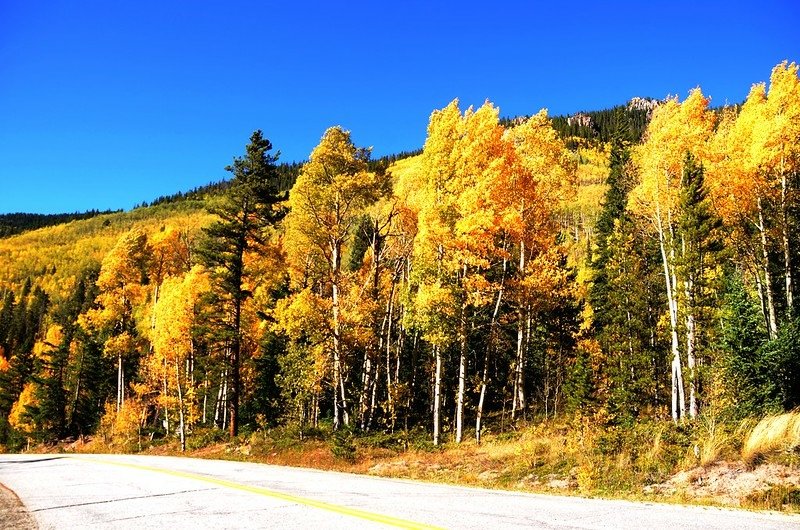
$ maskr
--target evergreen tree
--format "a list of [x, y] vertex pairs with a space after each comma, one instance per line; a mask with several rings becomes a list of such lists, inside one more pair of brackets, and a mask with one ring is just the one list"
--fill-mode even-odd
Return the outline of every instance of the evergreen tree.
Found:
[[658, 405], [659, 373], [661, 362], [656, 350], [657, 338], [654, 331], [658, 317], [659, 291], [658, 287], [657, 250], [648, 240], [642, 238], [626, 209], [627, 197], [631, 187], [629, 147], [625, 139], [627, 134], [624, 125], [618, 128], [611, 146], [608, 186], [602, 210], [595, 227], [597, 242], [590, 265], [593, 275], [589, 291], [589, 300], [593, 310], [592, 326], [602, 351], [602, 359], [594, 378], [596, 397], [601, 403], [605, 403], [614, 421], [626, 422], [638, 416], [645, 407]]
[[759, 416], [780, 411], [781, 407], [778, 390], [769, 360], [763, 355], [768, 339], [761, 311], [758, 305], [747, 292], [741, 280], [740, 271], [731, 271], [726, 275], [724, 299], [724, 309], [721, 320], [723, 331], [720, 338], [723, 354], [718, 363], [726, 399], [734, 413], [735, 417]]
[[686, 339], [686, 353], [689, 372], [689, 414], [692, 419], [698, 415], [698, 397], [701, 381], [698, 371], [700, 367], [709, 365], [707, 333], [713, 328], [714, 308], [716, 304], [716, 271], [719, 260], [719, 255], [723, 248], [721, 237], [722, 222], [712, 211], [706, 195], [703, 168], [690, 153], [686, 155], [678, 207], [680, 213], [677, 226], [680, 236], [680, 256], [676, 269], [679, 280], [683, 284], [681, 305], [684, 315]]
[[608, 189], [605, 196], [602, 210], [595, 226], [596, 248], [591, 255], [593, 259], [590, 265], [593, 272], [593, 279], [589, 292], [589, 299], [594, 310], [594, 318], [593, 323], [597, 332], [603, 328], [610, 313], [609, 300], [609, 272], [607, 266], [612, 257], [612, 251], [609, 247], [609, 241], [615, 229], [615, 222], [623, 223], [627, 217], [626, 208], [628, 188], [626, 190], [626, 167], [630, 162], [629, 150], [622, 140], [621, 135], [616, 135], [611, 147], [609, 173], [607, 180]]
[[272, 145], [258, 129], [252, 134], [244, 157], [238, 157], [225, 169], [233, 174], [230, 185], [220, 201], [210, 210], [220, 218], [205, 230], [205, 236], [198, 251], [201, 262], [212, 272], [216, 300], [225, 307], [215, 324], [217, 335], [225, 346], [229, 368], [228, 402], [230, 436], [237, 436], [239, 427], [239, 405], [241, 389], [241, 328], [242, 304], [251, 294], [245, 287], [246, 270], [244, 257], [246, 253], [264, 243], [263, 232], [265, 228], [278, 222], [285, 213], [277, 204], [286, 197], [280, 191], [280, 181], [276, 166], [277, 155], [271, 155]]

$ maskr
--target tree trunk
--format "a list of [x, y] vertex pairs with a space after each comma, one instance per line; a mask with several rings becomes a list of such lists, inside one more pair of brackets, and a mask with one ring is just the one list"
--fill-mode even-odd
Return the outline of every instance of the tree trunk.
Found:
[[696, 365], [695, 353], [696, 347], [696, 324], [694, 314], [694, 309], [692, 289], [693, 288], [691, 279], [685, 282], [686, 288], [686, 317], [685, 321], [686, 329], [686, 341], [687, 363], [689, 370], [689, 389], [689, 417], [694, 420], [698, 413], [698, 408], [696, 392], [697, 388], [696, 371], [695, 367]]
[[[333, 329], [333, 354], [334, 388], [334, 420], [333, 429], [338, 429], [342, 423], [349, 426], [349, 417], [347, 411], [346, 395], [343, 378], [343, 370], [341, 356], [340, 333], [339, 280], [340, 260], [341, 262], [340, 249], [340, 243], [334, 240], [331, 244], [332, 255], [331, 259], [332, 279], [331, 277], [332, 288], [332, 307]], [[337, 395], [341, 391], [341, 396]]]
[[180, 363], [176, 361], [175, 366], [176, 384], [178, 399], [179, 432], [180, 443], [182, 452], [185, 452], [186, 447], [185, 436], [184, 406], [180, 376]]
[[358, 406], [359, 416], [359, 423], [361, 430], [365, 430], [367, 422], [368, 410], [370, 406], [369, 401], [372, 384], [372, 364], [369, 353], [370, 353], [370, 348], [365, 348], [361, 376], [361, 390], [359, 394], [359, 402]]
[[[517, 315], [517, 345], [515, 362], [514, 367], [514, 379], [511, 418], [513, 422], [517, 420], [517, 410], [524, 410], [526, 405], [525, 401], [524, 380], [525, 349], [525, 323], [526, 319], [525, 308], [528, 306], [520, 300]], [[525, 244], [521, 241], [520, 248], [519, 272], [521, 279], [525, 276], [526, 257]]]
[[442, 361], [440, 348], [438, 345], [433, 347], [435, 359], [434, 397], [433, 408], [433, 442], [435, 446], [438, 446], [440, 442], [440, 405], [441, 401]]
[[124, 383], [123, 372], [123, 367], [122, 356], [121, 351], [118, 355], [118, 362], [117, 395], [117, 405], [116, 409], [118, 415], [124, 403], [124, 399], [123, 388]]
[[233, 341], [231, 345], [230, 372], [230, 376], [231, 382], [228, 390], [229, 416], [229, 434], [231, 438], [237, 437], [239, 428], [239, 403], [241, 387], [240, 370], [241, 336], [241, 300], [237, 299], [234, 302]]
[[668, 254], [666, 246], [665, 233], [660, 213], [658, 209], [656, 219], [666, 288], [670, 319], [670, 329], [672, 361], [671, 365], [672, 389], [672, 402], [671, 413], [673, 421], [676, 422], [685, 415], [685, 406], [680, 357], [678, 331], [678, 306], [673, 282], [675, 278], [670, 262], [669, 256], [673, 253]]
[[781, 190], [781, 202], [782, 234], [784, 261], [787, 312], [790, 318], [793, 316], [793, 288], [789, 232], [788, 228], [789, 224], [787, 212], [787, 178], [784, 169], [784, 160], [782, 155], [781, 160], [781, 181], [782, 185]]
[[386, 372], [387, 394], [387, 401], [390, 431], [393, 432], [395, 427], [396, 417], [395, 392], [395, 386], [398, 383], [400, 355], [398, 351], [397, 362], [398, 369], [393, 383], [391, 372], [391, 352], [392, 348], [391, 335], [393, 312], [393, 304], [395, 285], [393, 281], [390, 291], [389, 299], [387, 303], [387, 307], [386, 326], [385, 325], [386, 335], [385, 341], [386, 347]]
[[772, 288], [772, 279], [769, 267], [769, 256], [762, 206], [760, 195], [757, 200], [759, 222], [758, 227], [760, 233], [760, 237], [762, 249], [763, 265], [765, 289], [767, 297], [767, 303], [769, 318], [769, 326], [768, 330], [770, 340], [774, 340], [777, 336], [778, 327], [773, 293]]
[[[167, 360], [164, 356], [162, 371], [163, 369], [162, 382], [162, 389], [165, 399], [168, 395], [168, 369]], [[165, 432], [168, 437], [170, 430], [168, 407], [166, 401], [163, 408], [164, 416], [164, 422]]]
[[208, 390], [209, 383], [208, 378], [208, 374], [206, 371], [204, 378], [204, 390], [203, 395], [202, 416], [203, 420], [202, 421], [205, 426], [207, 423], [207, 412]]
[[755, 277], [758, 297], [761, 310], [762, 317], [764, 321], [766, 331], [770, 329], [770, 322], [769, 315], [765, 298], [764, 289], [763, 283], [761, 279], [761, 272], [756, 266]]
[[482, 416], [488, 384], [488, 371], [490, 354], [495, 347], [496, 331], [496, 326], [504, 288], [504, 284], [506, 269], [506, 261], [504, 258], [503, 265], [503, 273], [498, 291], [497, 298], [491, 320], [489, 334], [489, 343], [485, 352], [480, 389], [480, 395], [477, 409], [476, 420], [476, 443], [481, 444]]
[[84, 347], [79, 350], [81, 351], [78, 361], [75, 388], [72, 401], [70, 405], [70, 411], [67, 420], [68, 426], [72, 424], [80, 393], [84, 358], [85, 352]]
[[463, 420], [465, 397], [466, 361], [467, 351], [467, 309], [465, 301], [461, 309], [461, 314], [459, 330], [459, 363], [458, 386], [456, 401], [456, 443], [461, 443], [463, 436]]

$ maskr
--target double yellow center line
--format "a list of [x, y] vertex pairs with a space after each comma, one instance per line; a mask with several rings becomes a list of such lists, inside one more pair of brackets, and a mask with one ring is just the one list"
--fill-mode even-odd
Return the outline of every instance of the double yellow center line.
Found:
[[177, 471], [149, 466], [103, 459], [69, 456], [69, 458], [86, 462], [105, 464], [159, 473], [176, 477], [199, 481], [230, 489], [247, 492], [296, 504], [315, 508], [397, 528], [419, 530], [442, 530], [438, 527], [415, 522], [381, 514], [315, 500], [279, 492], [262, 487], [249, 485], [199, 474]]

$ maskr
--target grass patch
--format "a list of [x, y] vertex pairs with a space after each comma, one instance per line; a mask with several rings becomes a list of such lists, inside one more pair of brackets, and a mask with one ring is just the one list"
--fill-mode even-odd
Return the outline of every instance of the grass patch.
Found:
[[800, 445], [800, 411], [795, 411], [784, 414], [764, 417], [745, 437], [741, 453], [743, 461], [752, 467], [763, 461], [768, 456], [775, 453], [795, 451]]
[[743, 506], [752, 509], [762, 509], [778, 511], [790, 511], [795, 512], [800, 511], [800, 488], [790, 485], [775, 485], [766, 490], [754, 492], [747, 496], [743, 502]]

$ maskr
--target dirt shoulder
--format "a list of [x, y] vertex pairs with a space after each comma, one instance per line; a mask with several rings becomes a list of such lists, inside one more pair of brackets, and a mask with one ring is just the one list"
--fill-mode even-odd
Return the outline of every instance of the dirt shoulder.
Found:
[[36, 530], [38, 526], [33, 518], [19, 498], [14, 492], [0, 483], [0, 521], [2, 521], [2, 527], [6, 530]]

